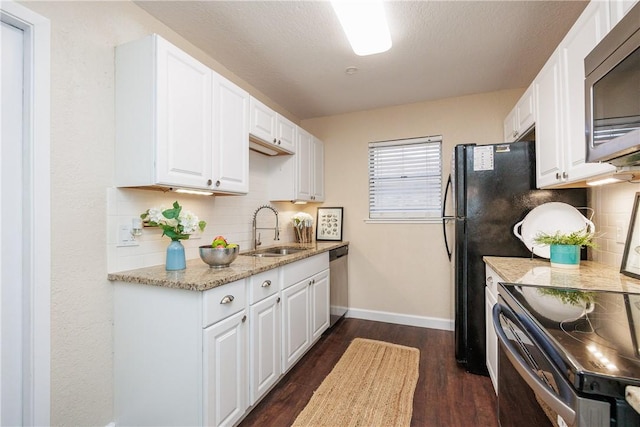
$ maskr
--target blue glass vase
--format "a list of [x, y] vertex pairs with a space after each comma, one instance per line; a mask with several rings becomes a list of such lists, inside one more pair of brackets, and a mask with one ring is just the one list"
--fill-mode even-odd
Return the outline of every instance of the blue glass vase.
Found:
[[182, 244], [179, 240], [172, 240], [167, 248], [166, 257], [166, 270], [171, 271], [182, 270], [186, 268], [186, 264], [185, 253], [184, 248]]

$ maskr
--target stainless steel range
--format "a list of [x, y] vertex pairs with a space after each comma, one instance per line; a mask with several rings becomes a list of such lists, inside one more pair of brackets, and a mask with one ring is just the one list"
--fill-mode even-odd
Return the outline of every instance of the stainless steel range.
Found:
[[624, 400], [627, 386], [640, 386], [640, 294], [620, 293], [517, 285], [499, 284], [499, 301], [494, 308], [494, 324], [500, 343], [498, 386], [499, 418], [501, 426], [531, 425], [543, 426], [640, 426], [640, 415]]

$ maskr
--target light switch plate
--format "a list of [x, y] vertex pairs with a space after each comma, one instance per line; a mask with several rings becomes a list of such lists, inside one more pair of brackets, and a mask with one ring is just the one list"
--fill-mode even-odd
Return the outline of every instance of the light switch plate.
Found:
[[118, 241], [117, 246], [119, 247], [138, 246], [138, 243], [131, 234], [131, 226], [127, 225], [120, 225], [118, 229]]

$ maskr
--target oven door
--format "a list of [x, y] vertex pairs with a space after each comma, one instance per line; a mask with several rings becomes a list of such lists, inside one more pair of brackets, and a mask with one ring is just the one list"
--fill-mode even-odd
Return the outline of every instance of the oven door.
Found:
[[505, 303], [499, 295], [499, 303], [494, 306], [493, 313], [494, 327], [499, 338], [498, 383], [498, 416], [501, 427], [530, 425], [541, 426], [602, 427], [611, 425], [609, 402], [583, 398], [579, 396], [567, 380], [542, 350], [534, 337], [540, 339], [541, 335], [532, 332], [535, 327], [526, 320], [517, 316]]

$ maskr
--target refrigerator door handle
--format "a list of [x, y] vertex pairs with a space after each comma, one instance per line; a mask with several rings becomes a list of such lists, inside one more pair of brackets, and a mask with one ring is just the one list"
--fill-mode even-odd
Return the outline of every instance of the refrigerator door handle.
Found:
[[449, 175], [447, 182], [443, 199], [442, 210], [442, 218], [443, 234], [445, 246], [449, 261], [451, 261], [452, 253], [450, 249], [447, 237], [446, 228], [446, 224], [447, 220], [455, 219], [455, 217], [449, 216], [445, 216], [445, 210], [449, 189], [452, 185], [451, 175]]

